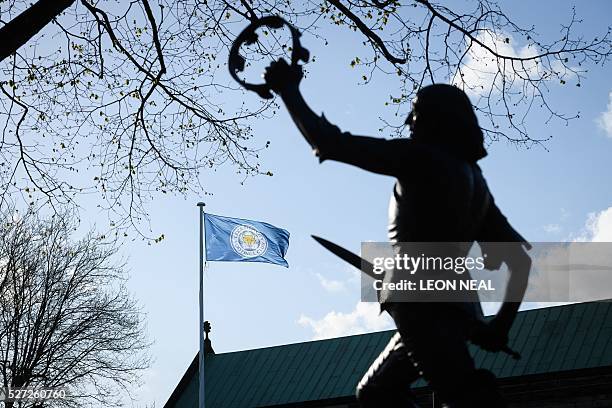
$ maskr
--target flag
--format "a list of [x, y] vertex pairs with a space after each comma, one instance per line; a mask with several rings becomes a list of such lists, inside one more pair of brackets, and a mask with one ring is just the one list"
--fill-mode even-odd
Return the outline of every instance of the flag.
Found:
[[289, 267], [284, 257], [289, 245], [289, 232], [285, 230], [263, 222], [215, 215], [204, 213], [205, 233], [206, 261], [265, 262]]

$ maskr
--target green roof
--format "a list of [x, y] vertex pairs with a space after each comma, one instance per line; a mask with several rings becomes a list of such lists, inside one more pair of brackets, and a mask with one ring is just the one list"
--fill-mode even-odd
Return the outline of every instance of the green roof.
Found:
[[[355, 386], [365, 371], [387, 343], [394, 331], [380, 332], [250, 350], [217, 354], [207, 354], [206, 359], [206, 404], [208, 408], [239, 408], [281, 405], [317, 400], [345, 398], [354, 395]], [[559, 306], [520, 312], [510, 334], [510, 346], [522, 354], [522, 360], [516, 361], [501, 353], [488, 353], [473, 346], [472, 350], [477, 366], [491, 370], [500, 378], [600, 367], [612, 365], [612, 303], [605, 301]], [[194, 360], [166, 404], [167, 408], [197, 408], [198, 376], [198, 355]]]

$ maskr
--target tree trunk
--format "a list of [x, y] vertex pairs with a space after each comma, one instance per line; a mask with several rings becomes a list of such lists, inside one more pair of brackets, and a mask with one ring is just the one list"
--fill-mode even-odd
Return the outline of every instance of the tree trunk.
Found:
[[1, 28], [0, 29], [0, 62], [15, 52], [62, 12], [72, 4], [76, 0], [40, 0], [34, 4]]

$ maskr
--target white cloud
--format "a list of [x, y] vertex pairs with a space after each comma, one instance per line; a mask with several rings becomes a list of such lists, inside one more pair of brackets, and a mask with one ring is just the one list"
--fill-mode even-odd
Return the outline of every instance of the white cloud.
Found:
[[530, 44], [519, 47], [514, 44], [518, 44], [511, 35], [506, 33], [498, 33], [488, 30], [483, 30], [476, 37], [485, 47], [474, 42], [461, 66], [460, 72], [456, 75], [452, 82], [473, 96], [481, 96], [489, 93], [493, 86], [493, 93], [499, 92], [504, 88], [507, 92], [516, 83], [517, 87], [522, 86], [525, 78], [561, 78], [567, 80], [577, 77], [575, 73], [558, 60], [554, 60], [545, 63], [540, 59], [536, 59], [518, 62], [498, 60], [487, 48], [492, 50], [501, 55], [520, 58], [528, 58], [536, 55], [540, 52], [534, 45]]
[[546, 224], [548, 225], [544, 225], [543, 228], [545, 232], [553, 234], [554, 233], [559, 233], [561, 230], [561, 226], [558, 224]]
[[380, 307], [378, 303], [372, 303], [358, 302], [352, 311], [347, 313], [332, 311], [328, 313], [322, 318], [317, 320], [305, 315], [301, 315], [297, 322], [302, 326], [312, 329], [314, 340], [358, 334], [374, 331], [378, 331], [392, 328], [392, 322], [388, 315], [379, 313]]
[[561, 221], [564, 221], [568, 219], [570, 215], [570, 212], [564, 208], [562, 208], [560, 209], [561, 215], [560, 217]]
[[587, 220], [584, 230], [581, 235], [576, 238], [576, 241], [583, 242], [612, 242], [612, 207], [609, 207], [604, 210], [599, 212], [590, 213]]
[[335, 293], [347, 290], [358, 285], [360, 281], [360, 271], [351, 266], [346, 265], [344, 270], [341, 270], [342, 274], [346, 274], [346, 279], [331, 279], [318, 272], [314, 274], [325, 291]]
[[[464, 81], [467, 85], [465, 91], [473, 95], [481, 95], [489, 92], [492, 86], [500, 90], [502, 86], [502, 73], [509, 84], [516, 79], [515, 69], [525, 76], [536, 74], [539, 68], [535, 60], [527, 62], [522, 66], [513, 66], [509, 63], [500, 66], [498, 61], [486, 48], [474, 43], [461, 67], [461, 73], [454, 78], [453, 83], [460, 86]], [[500, 34], [485, 29], [476, 37], [480, 42], [497, 53], [508, 56], [525, 58], [536, 54], [536, 50], [532, 47], [515, 48], [513, 36]]]
[[605, 132], [608, 137], [612, 138], [612, 90], [609, 94], [609, 99], [606, 111], [602, 112], [597, 119], [597, 121], [601, 129]]
[[331, 292], [337, 292], [344, 291], [346, 288], [345, 282], [337, 280], [328, 279], [319, 273], [315, 273], [321, 285], [326, 291]]
[[[563, 293], [567, 293], [568, 300], [581, 302], [612, 298], [612, 275], [610, 275], [610, 265], [612, 265], [612, 253], [609, 249], [612, 241], [612, 206], [601, 211], [590, 213], [584, 227], [580, 233], [570, 238], [572, 244], [549, 248], [534, 259], [534, 270], [538, 271], [530, 277], [527, 299], [539, 301], [531, 303], [531, 308], [544, 307], [554, 305], [542, 301], [548, 299], [555, 300]], [[571, 267], [564, 276], [558, 266], [565, 263]]]

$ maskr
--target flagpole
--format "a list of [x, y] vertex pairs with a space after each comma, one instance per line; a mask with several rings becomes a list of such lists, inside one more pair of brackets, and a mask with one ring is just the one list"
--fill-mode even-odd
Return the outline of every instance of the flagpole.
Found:
[[200, 236], [199, 243], [200, 247], [199, 266], [199, 324], [198, 328], [199, 344], [199, 399], [199, 408], [205, 408], [205, 369], [204, 330], [204, 309], [203, 305], [204, 287], [204, 245], [204, 215], [203, 208], [205, 204], [200, 202], [196, 205], [199, 207], [200, 225]]

